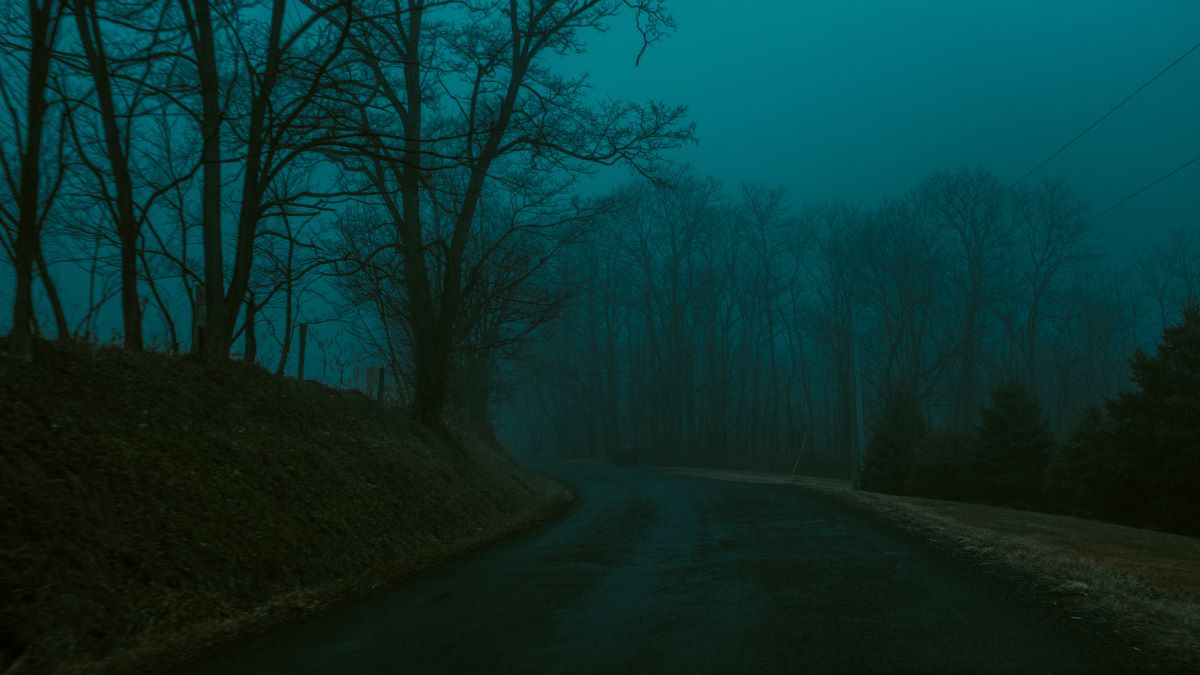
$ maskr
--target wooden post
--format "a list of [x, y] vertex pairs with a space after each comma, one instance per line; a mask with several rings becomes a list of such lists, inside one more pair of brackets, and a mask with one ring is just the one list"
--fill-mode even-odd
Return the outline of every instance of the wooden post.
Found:
[[206, 324], [206, 300], [204, 284], [200, 283], [193, 287], [193, 300], [192, 305], [193, 315], [192, 336], [191, 353], [196, 354], [202, 353], [204, 348]]
[[299, 350], [298, 379], [303, 381], [304, 377], [306, 354], [306, 348], [308, 332], [308, 327], [306, 323], [301, 323], [299, 327]]
[[797, 454], [796, 458], [791, 474], [795, 475], [800, 460], [803, 452], [806, 447], [808, 438], [807, 432], [804, 438], [800, 449]]
[[860, 472], [866, 450], [861, 379], [858, 342], [854, 311], [853, 300], [850, 305], [850, 325], [851, 353], [854, 402], [854, 441], [852, 446], [850, 478], [855, 489], [857, 489], [860, 476]]
[[255, 303], [255, 296], [252, 291], [248, 293], [246, 304], [246, 312], [244, 340], [245, 345], [244, 352], [244, 360], [248, 363], [254, 364], [256, 360], [256, 343], [255, 326], [257, 307]]

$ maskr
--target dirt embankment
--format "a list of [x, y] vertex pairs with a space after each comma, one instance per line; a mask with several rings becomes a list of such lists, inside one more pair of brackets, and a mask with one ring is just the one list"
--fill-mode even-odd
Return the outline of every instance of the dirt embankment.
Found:
[[159, 666], [222, 638], [274, 624], [371, 590], [552, 516], [571, 496], [559, 484], [521, 470], [503, 451], [485, 442], [429, 431], [359, 394], [279, 378], [240, 363], [212, 373], [187, 359], [109, 349], [39, 347], [33, 365], [9, 358], [0, 344], [0, 672], [108, 672]]

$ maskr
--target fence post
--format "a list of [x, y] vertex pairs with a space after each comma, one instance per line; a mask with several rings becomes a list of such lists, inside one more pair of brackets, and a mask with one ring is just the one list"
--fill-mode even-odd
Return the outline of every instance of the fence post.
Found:
[[193, 288], [193, 300], [192, 305], [193, 315], [191, 353], [198, 354], [203, 352], [204, 348], [206, 324], [206, 310], [205, 287], [203, 283], [198, 283]]
[[299, 327], [299, 352], [298, 375], [298, 379], [303, 381], [305, 376], [306, 348], [308, 332], [308, 327], [306, 323], [301, 323]]

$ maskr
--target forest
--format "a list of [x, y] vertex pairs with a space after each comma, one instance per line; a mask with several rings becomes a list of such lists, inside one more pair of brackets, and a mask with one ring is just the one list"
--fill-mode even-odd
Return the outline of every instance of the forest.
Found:
[[[683, 170], [663, 185], [631, 184], [611, 196], [617, 202], [563, 262], [574, 291], [557, 321], [548, 325], [506, 392], [521, 425], [514, 436], [535, 448], [657, 464], [719, 466], [845, 477], [859, 474], [867, 489], [1060, 510], [1195, 531], [1195, 490], [1199, 487], [1200, 315], [1190, 302], [1200, 290], [1200, 228], [1179, 228], [1126, 263], [1114, 263], [1099, 244], [1088, 205], [1061, 179], [1006, 186], [987, 170], [964, 168], [932, 172], [909, 192], [868, 207], [843, 202], [790, 206], [783, 187], [748, 183], [735, 190]], [[1109, 441], [1103, 430], [1119, 421], [1133, 426]], [[1166, 330], [1167, 343], [1157, 359], [1136, 352], [1156, 346]], [[1100, 408], [1114, 398], [1112, 422]]]
[[[854, 478], [867, 488], [1053, 509], [1193, 531], [1200, 466], [1195, 298], [1200, 294], [1200, 229], [1193, 218], [1130, 256], [1107, 250], [1094, 225], [1099, 214], [1066, 181], [1038, 176], [1010, 182], [977, 165], [936, 169], [904, 192], [871, 203], [793, 203], [783, 184], [751, 181], [731, 185], [670, 159], [699, 133], [681, 104], [612, 98], [557, 66], [616, 20], [633, 23], [642, 41], [637, 60], [673, 29], [673, 17], [658, 0], [539, 2], [132, 0], [34, 0], [5, 3], [0, 28], [0, 221], [9, 353], [28, 360], [38, 339], [187, 354], [215, 368], [235, 358], [283, 375], [311, 376], [406, 407], [419, 423], [459, 425], [498, 435], [514, 450], [541, 457], [595, 457], [642, 464], [719, 466]], [[627, 182], [611, 189], [594, 177], [625, 170]]]

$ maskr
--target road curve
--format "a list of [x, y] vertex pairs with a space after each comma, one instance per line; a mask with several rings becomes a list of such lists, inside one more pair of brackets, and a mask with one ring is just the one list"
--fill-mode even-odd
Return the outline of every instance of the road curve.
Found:
[[1093, 639], [1078, 623], [1025, 601], [870, 520], [795, 488], [713, 481], [646, 470], [566, 464], [545, 469], [577, 488], [581, 499], [564, 518], [451, 565], [432, 570], [374, 598], [234, 644], [183, 669], [192, 673], [761, 672], [995, 672], [1100, 671], [1130, 667], [1122, 647]]

